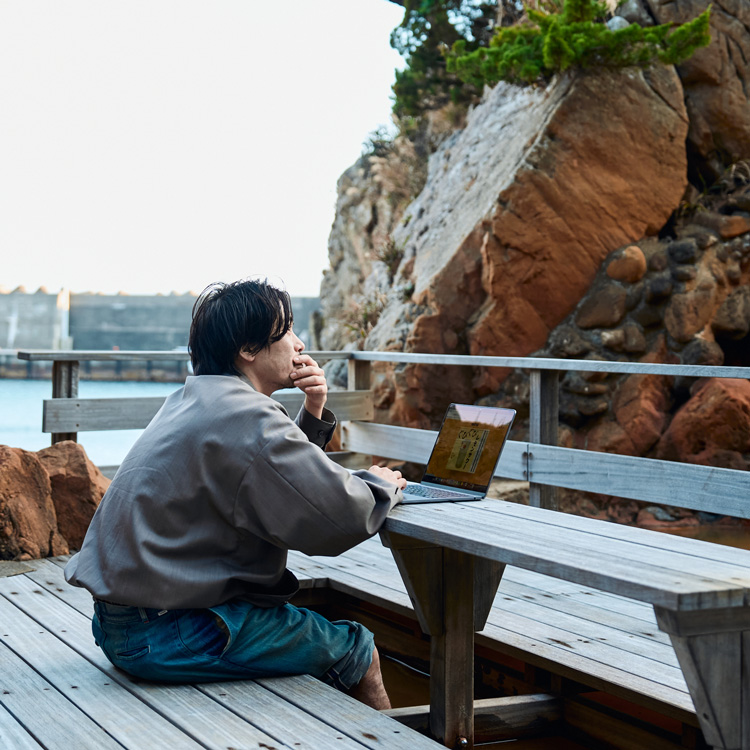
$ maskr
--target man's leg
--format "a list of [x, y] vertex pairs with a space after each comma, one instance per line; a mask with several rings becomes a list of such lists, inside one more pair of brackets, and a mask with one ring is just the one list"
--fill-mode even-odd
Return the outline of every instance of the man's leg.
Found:
[[379, 656], [377, 648], [373, 647], [373, 654], [371, 663], [369, 668], [358, 684], [352, 687], [349, 692], [350, 695], [365, 704], [379, 710], [390, 709], [391, 704], [384, 686], [381, 672]]

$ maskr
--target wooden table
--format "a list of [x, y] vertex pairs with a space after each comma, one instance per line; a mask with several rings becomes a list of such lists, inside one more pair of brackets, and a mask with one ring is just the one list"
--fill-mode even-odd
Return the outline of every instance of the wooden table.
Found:
[[401, 506], [393, 510], [381, 532], [382, 541], [391, 549], [423, 631], [431, 636], [430, 723], [431, 733], [447, 747], [473, 747], [473, 633], [483, 628], [506, 564], [652, 604], [660, 628], [669, 634], [693, 700], [706, 742], [724, 750], [750, 750], [750, 552], [712, 544], [496, 500], [478, 502]]

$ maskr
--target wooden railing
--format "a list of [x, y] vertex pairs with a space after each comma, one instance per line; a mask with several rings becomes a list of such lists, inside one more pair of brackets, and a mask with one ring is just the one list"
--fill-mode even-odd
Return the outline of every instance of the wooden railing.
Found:
[[[750, 519], [750, 472], [557, 447], [559, 374], [567, 371], [705, 378], [712, 377], [750, 379], [750, 368], [511, 357], [416, 354], [389, 352], [309, 352], [317, 360], [348, 359], [348, 391], [331, 391], [328, 402], [342, 424], [342, 448], [351, 452], [425, 464], [437, 434], [433, 431], [373, 423], [373, 404], [370, 383], [372, 362], [451, 366], [522, 368], [530, 373], [530, 420], [528, 441], [508, 441], [496, 471], [496, 476], [529, 481], [531, 505], [557, 509], [556, 488], [566, 488]], [[79, 362], [90, 360], [187, 360], [186, 352], [20, 351], [21, 360], [53, 362], [52, 399], [43, 402], [43, 431], [52, 434], [53, 443], [63, 439], [76, 439], [78, 431], [144, 428], [165, 399], [161, 398], [115, 399], [77, 399]], [[292, 412], [301, 404], [302, 394], [277, 394], [278, 399]]]

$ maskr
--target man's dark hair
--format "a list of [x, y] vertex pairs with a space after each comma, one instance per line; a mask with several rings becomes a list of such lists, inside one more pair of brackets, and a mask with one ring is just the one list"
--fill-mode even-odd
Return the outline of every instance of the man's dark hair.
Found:
[[189, 339], [189, 349], [194, 374], [201, 375], [241, 374], [235, 366], [235, 361], [242, 349], [254, 355], [282, 338], [292, 326], [293, 320], [291, 302], [288, 293], [273, 286], [266, 281], [247, 280], [230, 283], [214, 283], [205, 288], [194, 304]]

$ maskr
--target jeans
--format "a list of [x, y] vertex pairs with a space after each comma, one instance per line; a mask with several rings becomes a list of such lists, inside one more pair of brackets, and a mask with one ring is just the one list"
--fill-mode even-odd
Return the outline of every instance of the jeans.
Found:
[[161, 682], [185, 683], [302, 674], [310, 674], [345, 692], [360, 681], [371, 664], [374, 646], [372, 633], [360, 624], [344, 620], [332, 622], [313, 611], [288, 604], [269, 608], [258, 607], [243, 600], [236, 599], [208, 609], [161, 610], [117, 605], [95, 600], [92, 628], [95, 640], [112, 664], [136, 677]]

